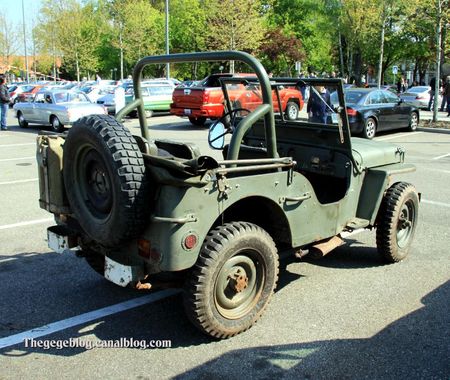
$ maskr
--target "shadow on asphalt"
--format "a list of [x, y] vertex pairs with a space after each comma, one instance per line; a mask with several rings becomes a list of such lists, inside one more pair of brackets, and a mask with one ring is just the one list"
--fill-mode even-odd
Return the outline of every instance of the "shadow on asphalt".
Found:
[[427, 295], [422, 300], [424, 306], [389, 325], [374, 336], [366, 339], [342, 339], [283, 345], [264, 346], [231, 351], [174, 378], [177, 379], [226, 379], [241, 378], [243, 373], [247, 379], [417, 379], [448, 379], [450, 372], [450, 343], [449, 339], [450, 327], [450, 313], [448, 301], [450, 297], [450, 282], [447, 282]]

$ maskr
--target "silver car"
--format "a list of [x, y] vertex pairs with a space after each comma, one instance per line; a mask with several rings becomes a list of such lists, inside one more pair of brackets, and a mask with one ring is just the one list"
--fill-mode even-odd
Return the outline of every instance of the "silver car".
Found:
[[[429, 103], [430, 99], [431, 87], [429, 86], [415, 86], [410, 88], [405, 92], [398, 96], [407, 103], [411, 104], [419, 108], [428, 108]], [[441, 102], [441, 95], [438, 98], [438, 106]]]
[[37, 93], [31, 102], [25, 103], [16, 103], [13, 108], [14, 108], [20, 127], [25, 128], [30, 124], [51, 125], [52, 129], [57, 132], [62, 132], [65, 125], [70, 125], [83, 116], [94, 114], [106, 114], [107, 112], [103, 106], [93, 103], [89, 99], [84, 93], [66, 90], [41, 91]]

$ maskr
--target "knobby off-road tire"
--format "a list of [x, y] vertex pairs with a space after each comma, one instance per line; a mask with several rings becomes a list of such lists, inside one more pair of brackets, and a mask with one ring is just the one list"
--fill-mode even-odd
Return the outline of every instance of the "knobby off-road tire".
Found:
[[184, 304], [187, 315], [191, 322], [204, 333], [216, 338], [228, 338], [247, 330], [259, 319], [268, 304], [276, 286], [278, 275], [278, 257], [275, 245], [268, 233], [261, 228], [253, 224], [244, 222], [235, 222], [225, 224], [216, 228], [209, 233], [203, 245], [197, 262], [190, 274], [184, 292]]
[[378, 215], [378, 223], [376, 237], [378, 251], [386, 261], [392, 263], [401, 261], [407, 256], [414, 236], [418, 218], [419, 200], [418, 195], [414, 186], [404, 182], [398, 182], [390, 187], [383, 198]]
[[64, 178], [67, 195], [72, 210], [83, 229], [91, 238], [106, 246], [115, 246], [138, 235], [143, 228], [147, 213], [148, 206], [146, 201], [148, 189], [143, 158], [136, 142], [129, 131], [120, 123], [110, 116], [106, 115], [91, 115], [78, 120], [69, 131], [64, 146]]

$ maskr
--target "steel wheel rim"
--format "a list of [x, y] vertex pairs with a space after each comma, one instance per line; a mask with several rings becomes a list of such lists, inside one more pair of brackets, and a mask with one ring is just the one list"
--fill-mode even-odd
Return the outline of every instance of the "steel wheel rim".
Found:
[[414, 226], [415, 214], [415, 208], [414, 204], [412, 200], [407, 200], [402, 206], [400, 211], [399, 218], [397, 224], [397, 244], [401, 249], [408, 245]]
[[[226, 261], [219, 271], [214, 287], [214, 302], [217, 309], [221, 316], [228, 319], [237, 319], [241, 318], [250, 312], [256, 304], [262, 291], [264, 282], [266, 277], [266, 269], [263, 261], [259, 253], [254, 250], [246, 250], [240, 252]], [[239, 292], [235, 290], [236, 282], [233, 278], [238, 275], [240, 275], [247, 278], [247, 286]], [[241, 281], [241, 285], [245, 282]]]
[[103, 159], [97, 151], [92, 146], [84, 146], [79, 149], [78, 158], [75, 168], [75, 174], [76, 182], [79, 187], [80, 196], [84, 202], [83, 204], [92, 216], [99, 220], [103, 220], [107, 219], [111, 212], [113, 201], [112, 183], [105, 163]]
[[366, 127], [366, 134], [368, 138], [372, 138], [375, 134], [375, 130], [376, 126], [375, 122], [371, 119], [370, 118], [367, 122]]

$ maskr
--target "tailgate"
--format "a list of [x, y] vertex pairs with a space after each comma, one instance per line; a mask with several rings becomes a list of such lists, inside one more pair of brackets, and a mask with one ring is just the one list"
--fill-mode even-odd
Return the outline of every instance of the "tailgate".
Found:
[[204, 95], [208, 90], [201, 88], [176, 88], [173, 93], [172, 100], [173, 100], [172, 107], [181, 108], [196, 109], [200, 109], [203, 104], [206, 103]]

